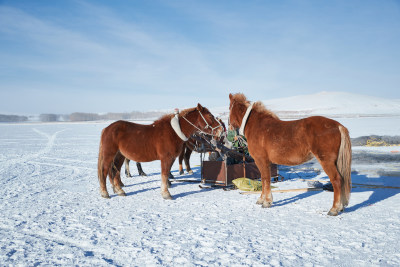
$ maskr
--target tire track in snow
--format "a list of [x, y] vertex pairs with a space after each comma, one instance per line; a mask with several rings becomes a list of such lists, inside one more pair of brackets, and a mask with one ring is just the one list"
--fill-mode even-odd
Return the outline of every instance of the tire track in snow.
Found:
[[66, 130], [66, 129], [61, 130], [54, 133], [55, 134], [50, 135], [35, 128], [33, 128], [33, 132], [34, 131], [40, 135], [44, 136], [48, 140], [46, 146], [37, 153], [30, 156], [29, 157], [29, 158], [34, 157], [38, 157], [49, 152], [53, 147], [54, 145], [54, 143], [58, 134]]
[[[25, 236], [22, 238], [18, 238], [18, 240], [24, 239], [29, 244], [29, 238], [41, 240], [45, 241], [46, 244], [52, 243], [55, 245], [68, 247], [72, 249], [77, 249], [81, 251], [84, 256], [89, 257], [93, 257], [92, 259], [88, 259], [89, 262], [95, 260], [99, 260], [112, 265], [121, 266], [123, 265], [117, 264], [118, 260], [115, 259], [116, 257], [113, 252], [109, 247], [96, 245], [92, 244], [88, 241], [76, 240], [71, 238], [55, 234], [50, 234], [46, 232], [35, 231], [35, 233], [27, 229], [21, 229], [17, 230], [15, 227], [11, 227], [4, 224], [0, 226], [0, 232], [8, 233], [12, 233], [13, 236]], [[127, 254], [132, 253], [136, 253], [142, 249], [134, 247], [120, 246], [119, 249], [120, 250]], [[49, 262], [53, 261], [50, 257]], [[27, 223], [25, 222], [20, 224]], [[8, 235], [10, 238], [12, 237]]]
[[[46, 138], [47, 142], [45, 146], [41, 149], [35, 153], [31, 154], [23, 155], [22, 157], [8, 160], [8, 161], [3, 163], [3, 167], [0, 169], [0, 173], [3, 173], [12, 166], [17, 165], [22, 165], [30, 162], [30, 160], [37, 158], [51, 151], [51, 150], [54, 146], [54, 144], [58, 134], [68, 129], [65, 129], [61, 130], [54, 133], [55, 134], [50, 135], [35, 128], [31, 129], [38, 134]], [[34, 163], [31, 165], [34, 165], [34, 170], [32, 174], [33, 176], [38, 175], [40, 175], [40, 165]], [[17, 176], [16, 178], [18, 178], [23, 185], [24, 187], [28, 187], [28, 185]]]

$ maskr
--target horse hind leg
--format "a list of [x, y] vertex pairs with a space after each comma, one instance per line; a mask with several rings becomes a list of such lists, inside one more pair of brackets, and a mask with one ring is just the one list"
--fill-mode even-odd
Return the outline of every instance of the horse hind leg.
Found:
[[120, 196], [126, 196], [126, 194], [122, 188], [124, 185], [121, 180], [120, 173], [120, 171], [125, 160], [125, 157], [119, 152], [117, 152], [112, 163], [112, 165], [110, 171], [110, 183], [112, 184], [114, 193], [115, 193]]
[[103, 198], [105, 198], [109, 199], [110, 197], [107, 190], [106, 181], [107, 177], [109, 174], [110, 167], [112, 164], [112, 157], [108, 155], [103, 155], [103, 152], [100, 152], [99, 159], [98, 173], [99, 173], [100, 193]]
[[320, 161], [322, 167], [329, 178], [333, 187], [334, 192], [333, 203], [332, 207], [328, 213], [328, 215], [332, 216], [336, 216], [341, 212], [344, 210], [344, 206], [342, 202], [342, 180], [340, 175], [334, 162]]

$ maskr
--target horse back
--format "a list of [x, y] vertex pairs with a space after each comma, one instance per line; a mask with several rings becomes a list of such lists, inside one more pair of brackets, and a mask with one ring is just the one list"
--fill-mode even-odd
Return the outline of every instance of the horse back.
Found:
[[288, 165], [295, 165], [300, 164], [309, 160], [317, 153], [324, 153], [334, 147], [338, 151], [341, 138], [339, 128], [340, 123], [328, 118], [320, 116], [315, 116], [297, 120], [285, 121], [269, 117], [265, 118], [257, 118], [249, 128], [248, 132], [250, 135], [248, 139], [249, 149], [252, 155], [269, 158], [273, 163]]
[[172, 134], [172, 128], [163, 123], [146, 125], [125, 121], [116, 121], [105, 128], [102, 138], [103, 144], [105, 139], [113, 148], [113, 150], [117, 149], [119, 151], [126, 157], [137, 162], [147, 162], [157, 160], [164, 156], [167, 153], [179, 154], [180, 151], [176, 152], [178, 145], [172, 142], [170, 137]]
[[265, 122], [266, 127], [265, 127], [264, 131], [269, 138], [274, 140], [291, 143], [292, 142], [299, 142], [306, 143], [311, 145], [314, 139], [327, 138], [335, 138], [335, 136], [340, 137], [339, 125], [341, 125], [340, 123], [334, 120], [321, 116], [313, 116], [311, 117], [305, 118], [297, 120], [285, 121], [273, 119], [269, 120]]

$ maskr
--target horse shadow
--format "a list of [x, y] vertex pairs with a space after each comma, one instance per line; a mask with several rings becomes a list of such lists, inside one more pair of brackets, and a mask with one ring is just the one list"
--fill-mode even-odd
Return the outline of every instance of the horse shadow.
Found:
[[[352, 193], [372, 192], [372, 194], [366, 199], [360, 203], [351, 206], [346, 208], [345, 212], [353, 212], [362, 208], [366, 207], [371, 206], [386, 199], [390, 198], [400, 193], [400, 189], [390, 188], [370, 188], [356, 184], [360, 184], [386, 186], [400, 187], [400, 181], [399, 177], [389, 176], [381, 176], [373, 178], [360, 174], [357, 172], [352, 172], [352, 180], [354, 184], [352, 189]], [[351, 197], [350, 202], [351, 204]]]
[[[194, 190], [192, 191], [184, 192], [177, 194], [172, 194], [172, 196], [173, 200], [195, 194], [201, 193], [205, 193], [205, 191], [203, 190]], [[126, 193], [126, 196], [130, 196], [142, 193], [149, 191], [159, 190], [160, 188], [158, 185], [157, 187], [147, 188], [135, 191], [129, 192]], [[113, 195], [109, 197], [111, 198], [119, 196], [117, 195]]]
[[[389, 186], [400, 187], [400, 181], [399, 177], [395, 176], [387, 176], [369, 177], [366, 175], [360, 174], [357, 172], [351, 172], [352, 180], [353, 184], [352, 193], [353, 194], [368, 192], [372, 192], [372, 194], [366, 199], [359, 203], [351, 205], [351, 197], [350, 200], [350, 205], [345, 210], [345, 212], [353, 212], [366, 207], [371, 206], [386, 199], [390, 198], [400, 193], [400, 189], [390, 188], [372, 188], [367, 185]], [[274, 202], [274, 206], [283, 206], [297, 201], [301, 199], [304, 199], [323, 192], [322, 190], [320, 191], [312, 191], [306, 192], [287, 198]], [[301, 179], [305, 179], [301, 172], [297, 172]], [[313, 178], [317, 176], [316, 173], [315, 175], [307, 176], [307, 178]], [[320, 178], [323, 179], [329, 178], [327, 176]]]
[[275, 202], [274, 201], [273, 206], [279, 207], [280, 206], [284, 206], [288, 204], [296, 202], [299, 200], [307, 198], [320, 193], [323, 191], [309, 191], [311, 192], [306, 192], [296, 195], [292, 197], [283, 199]]
[[201, 193], [205, 193], [205, 190], [192, 190], [194, 191], [183, 192], [178, 194], [172, 195], [173, 199], [183, 198], [190, 195], [193, 195]]
[[[170, 188], [172, 188], [183, 185], [192, 184], [197, 181], [200, 185], [201, 173], [201, 168], [199, 167], [192, 168], [193, 174], [189, 174], [185, 172], [185, 175], [179, 175], [179, 170], [171, 171], [174, 174], [175, 178], [169, 179], [172, 183]], [[159, 181], [159, 180], [150, 177], [156, 175], [161, 175], [161, 171], [156, 173], [148, 173], [149, 179], [150, 180], [138, 183], [133, 182], [132, 184], [125, 184], [125, 188], [152, 183]], [[179, 194], [172, 195], [173, 199], [176, 199], [190, 195], [200, 193], [204, 193], [204, 190], [194, 190], [192, 191], [179, 193]], [[142, 193], [149, 191], [160, 189], [157, 185], [156, 187], [148, 188], [143, 189], [126, 193], [126, 196], [130, 196]], [[193, 182], [181, 181], [188, 178], [193, 178]], [[132, 182], [131, 178], [136, 178], [134, 176], [127, 179]], [[111, 195], [110, 198], [117, 197], [117, 195]]]
[[134, 186], [147, 184], [152, 183], [153, 183], [157, 180], [152, 179], [150, 180], [138, 183], [134, 183], [134, 181], [132, 184], [128, 184], [127, 186], [126, 182], [124, 187], [128, 188]]
[[159, 187], [154, 187], [152, 188], [147, 188], [139, 190], [126, 193], [126, 196], [130, 196], [142, 193], [149, 191], [151, 191], [159, 189]]

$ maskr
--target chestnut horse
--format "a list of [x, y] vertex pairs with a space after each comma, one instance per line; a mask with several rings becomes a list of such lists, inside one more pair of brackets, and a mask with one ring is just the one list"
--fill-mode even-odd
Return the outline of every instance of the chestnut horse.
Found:
[[273, 113], [265, 108], [261, 101], [251, 104], [242, 93], [230, 95], [230, 112], [229, 119], [232, 126], [236, 128], [241, 128], [247, 140], [249, 152], [254, 159], [257, 166], [261, 173], [262, 185], [262, 192], [260, 197], [256, 202], [264, 207], [271, 207], [273, 200], [270, 183], [270, 163], [285, 165], [299, 165], [309, 160], [315, 156], [328, 176], [333, 186], [334, 192], [333, 205], [328, 214], [335, 216], [347, 206], [349, 202], [351, 187], [351, 145], [348, 130], [337, 121], [321, 116], [317, 116], [291, 121], [282, 121]]
[[[102, 197], [109, 198], [106, 186], [106, 179], [108, 175], [115, 193], [122, 196], [126, 195], [121, 187], [120, 170], [125, 158], [138, 162], [147, 162], [157, 160], [161, 160], [161, 194], [164, 199], [172, 199], [168, 187], [168, 177], [172, 165], [176, 158], [181, 152], [185, 137], [188, 137], [196, 131], [202, 131], [208, 134], [219, 136], [222, 132], [222, 128], [219, 123], [209, 111], [208, 109], [198, 104], [196, 108], [185, 109], [179, 115], [175, 115], [177, 122], [180, 126], [180, 131], [174, 130], [172, 122], [174, 118], [173, 114], [166, 115], [155, 121], [150, 125], [143, 125], [125, 121], [118, 121], [111, 124], [102, 131], [99, 149], [98, 166], [98, 175], [100, 186], [100, 192]], [[176, 128], [176, 119], [174, 125]]]

